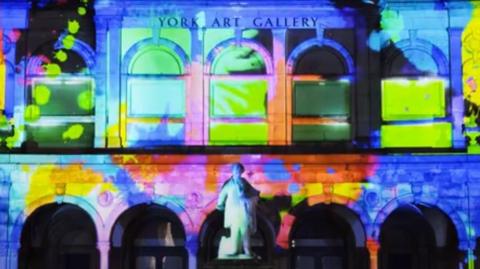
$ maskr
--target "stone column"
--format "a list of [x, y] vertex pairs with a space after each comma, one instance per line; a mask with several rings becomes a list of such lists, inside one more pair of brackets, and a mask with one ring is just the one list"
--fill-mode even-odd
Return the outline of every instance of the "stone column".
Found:
[[379, 242], [373, 239], [368, 239], [367, 242], [367, 247], [369, 251], [370, 259], [370, 269], [377, 269], [378, 267], [378, 252], [380, 247]]
[[97, 248], [99, 252], [100, 264], [100, 269], [108, 269], [109, 267], [109, 260], [110, 242], [108, 241], [100, 241], [98, 242], [97, 243]]
[[0, 268], [7, 268], [8, 252], [8, 246], [6, 242], [1, 241], [0, 244]]
[[285, 103], [287, 92], [286, 87], [286, 83], [292, 83], [286, 81], [286, 60], [285, 53], [286, 31], [285, 29], [275, 29], [273, 32], [273, 64], [274, 70], [270, 82], [274, 85], [269, 85], [268, 100], [268, 106], [267, 104], [269, 123], [268, 121], [269, 131], [269, 144], [274, 145], [283, 145], [288, 142], [291, 138], [290, 132], [286, 132], [287, 128], [291, 128], [291, 126], [287, 126], [287, 117], [291, 117], [291, 115], [286, 115], [286, 103]]
[[453, 148], [461, 148], [465, 147], [465, 140], [462, 132], [462, 128], [464, 113], [464, 109], [462, 77], [462, 42], [461, 38], [463, 29], [459, 28], [448, 28], [449, 35], [450, 51], [450, 64], [451, 68], [450, 72], [451, 90], [451, 107], [453, 122]]
[[188, 269], [197, 269], [197, 264], [198, 244], [197, 235], [193, 236], [187, 241], [185, 246], [188, 252]]
[[204, 129], [208, 126], [203, 124], [204, 113], [208, 113], [208, 111], [204, 111], [204, 104], [203, 100], [205, 91], [209, 91], [204, 86], [204, 76], [203, 67], [204, 63], [203, 54], [203, 46], [205, 29], [194, 29], [190, 30], [191, 34], [191, 55], [190, 72], [188, 82], [186, 86], [186, 105], [185, 128], [185, 143], [188, 145], [200, 145], [209, 143], [204, 137]]
[[6, 269], [14, 269], [18, 268], [18, 259], [20, 248], [20, 243], [18, 242], [12, 242], [8, 245], [7, 252], [7, 261]]
[[120, 69], [121, 23], [119, 19], [115, 17], [103, 16], [98, 16], [95, 21], [96, 25], [96, 38], [97, 42], [96, 61], [96, 72], [95, 76], [96, 80], [96, 135], [95, 147], [101, 147], [105, 146], [104, 136], [106, 139], [106, 147], [118, 148], [122, 146], [120, 127]]

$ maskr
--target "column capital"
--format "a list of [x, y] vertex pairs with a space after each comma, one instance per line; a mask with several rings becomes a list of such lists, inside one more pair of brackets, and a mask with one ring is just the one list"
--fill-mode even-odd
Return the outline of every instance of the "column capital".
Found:
[[373, 239], [369, 239], [366, 241], [366, 245], [368, 249], [371, 253], [378, 253], [380, 246], [379, 242]]

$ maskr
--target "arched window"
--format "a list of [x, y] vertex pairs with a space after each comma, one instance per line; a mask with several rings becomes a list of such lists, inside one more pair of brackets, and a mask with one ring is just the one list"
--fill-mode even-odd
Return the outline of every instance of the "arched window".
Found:
[[[93, 61], [93, 51], [85, 44], [76, 39], [75, 46], [70, 50], [63, 49], [52, 43], [45, 44], [37, 49], [29, 60], [27, 68], [27, 87], [24, 113], [26, 137], [26, 141], [45, 148], [93, 147], [94, 129], [94, 81], [92, 77]], [[56, 60], [48, 58], [55, 50], [58, 54]]]
[[438, 48], [424, 41], [416, 40], [416, 46], [409, 45], [409, 41], [402, 41], [383, 52], [384, 62], [384, 68], [381, 88], [382, 118], [383, 124], [381, 128], [381, 147], [386, 148], [417, 147], [447, 148], [452, 146], [453, 135], [449, 112], [449, 99], [447, 94], [449, 85], [447, 65], [443, 55]]
[[19, 269], [39, 269], [43, 268], [62, 269], [94, 269], [99, 268], [99, 256], [96, 247], [97, 238], [94, 224], [88, 214], [83, 210], [77, 206], [69, 204], [51, 204], [42, 207], [34, 211], [28, 218], [23, 227], [21, 239], [21, 247], [19, 255]]
[[461, 261], [461, 256], [458, 250], [458, 241], [455, 228], [451, 220], [442, 212], [436, 208], [419, 205], [410, 205], [406, 204], [401, 206], [392, 212], [381, 226], [380, 238], [379, 269], [416, 269], [431, 268], [454, 269], [458, 268]]
[[[224, 228], [224, 216], [220, 211], [216, 210], [208, 216], [201, 229], [199, 237], [199, 244], [200, 244], [197, 261], [200, 268], [238, 268], [238, 264], [233, 260], [221, 260], [217, 259], [219, 246], [221, 237], [228, 235], [228, 230]], [[274, 234], [272, 226], [265, 217], [260, 215], [264, 213], [257, 212], [257, 229], [255, 233], [251, 238], [251, 248], [252, 252], [259, 256], [259, 260], [245, 261], [243, 265], [249, 268], [253, 268], [258, 265], [262, 268], [271, 268], [273, 259], [274, 238]]]
[[249, 43], [243, 44], [232, 44], [222, 49], [214, 57], [210, 67], [209, 116], [209, 145], [239, 145], [243, 144], [260, 145], [268, 143], [268, 125], [267, 96], [270, 85], [267, 64], [263, 56]]
[[113, 228], [111, 238], [111, 245], [110, 264], [111, 268], [128, 269], [126, 268], [139, 269], [147, 268], [158, 269], [186, 269], [188, 266], [188, 256], [185, 246], [186, 235], [181, 222], [175, 214], [166, 208], [156, 205], [140, 205], [129, 209], [120, 216]]
[[160, 44], [142, 43], [131, 49], [127, 54], [135, 53], [129, 60], [128, 65], [125, 97], [126, 109], [122, 112], [124, 116], [122, 135], [126, 141], [126, 147], [145, 147], [162, 145], [183, 144], [185, 140], [186, 88], [186, 82], [187, 76], [185, 68], [185, 60], [180, 57], [181, 50], [169, 42], [164, 45]]
[[295, 48], [288, 62], [289, 68], [287, 93], [289, 106], [287, 118], [291, 127], [290, 141], [294, 143], [311, 142], [330, 142], [349, 141], [352, 135], [350, 115], [351, 115], [351, 67], [345, 57], [335, 48], [340, 46], [336, 42], [325, 40], [323, 44], [313, 40], [309, 40]]
[[347, 269], [360, 268], [364, 269], [368, 268], [368, 256], [365, 246], [365, 232], [357, 215], [347, 208], [339, 205], [325, 205], [322, 204], [311, 207], [307, 207], [296, 213], [296, 220], [293, 225], [290, 236], [291, 262], [291, 268], [296, 269]]

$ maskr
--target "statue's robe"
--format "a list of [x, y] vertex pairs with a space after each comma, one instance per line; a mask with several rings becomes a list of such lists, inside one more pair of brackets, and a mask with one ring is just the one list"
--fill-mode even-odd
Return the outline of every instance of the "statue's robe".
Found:
[[250, 240], [250, 236], [254, 234], [256, 230], [256, 205], [259, 195], [259, 191], [252, 187], [245, 178], [240, 178], [240, 180], [235, 180], [230, 178], [223, 186], [218, 199], [217, 208], [225, 211], [224, 218], [224, 227], [230, 229], [230, 236], [221, 238], [219, 250], [219, 257], [232, 256], [244, 253], [244, 244]]

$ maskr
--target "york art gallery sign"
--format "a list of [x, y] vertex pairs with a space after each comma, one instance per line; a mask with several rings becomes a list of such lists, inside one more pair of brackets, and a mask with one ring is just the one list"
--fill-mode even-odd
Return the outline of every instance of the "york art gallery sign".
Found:
[[160, 25], [159, 26], [163, 28], [235, 28], [237, 27], [244, 28], [315, 28], [320, 25], [320, 20], [315, 17], [239, 17], [207, 17], [203, 19], [200, 17], [159, 17], [158, 21]]

